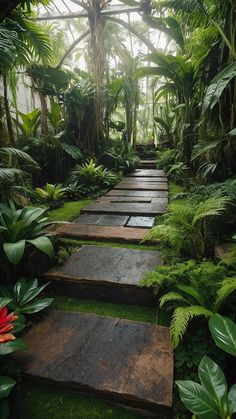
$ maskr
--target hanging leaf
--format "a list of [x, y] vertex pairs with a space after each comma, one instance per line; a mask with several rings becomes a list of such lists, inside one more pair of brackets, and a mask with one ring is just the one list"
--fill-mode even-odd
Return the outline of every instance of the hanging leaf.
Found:
[[215, 76], [207, 90], [203, 101], [202, 112], [202, 116], [210, 107], [211, 111], [218, 102], [223, 92], [229, 83], [236, 75], [236, 62], [233, 62], [222, 71]]

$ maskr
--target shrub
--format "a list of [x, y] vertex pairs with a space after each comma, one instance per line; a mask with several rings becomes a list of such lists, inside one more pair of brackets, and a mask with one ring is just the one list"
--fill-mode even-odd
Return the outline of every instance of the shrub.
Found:
[[54, 208], [62, 205], [62, 201], [61, 200], [65, 195], [65, 189], [60, 187], [62, 186], [60, 185], [55, 185], [47, 183], [45, 187], [43, 188], [38, 188], [40, 187], [35, 188], [36, 193], [42, 202], [50, 206], [50, 208]]

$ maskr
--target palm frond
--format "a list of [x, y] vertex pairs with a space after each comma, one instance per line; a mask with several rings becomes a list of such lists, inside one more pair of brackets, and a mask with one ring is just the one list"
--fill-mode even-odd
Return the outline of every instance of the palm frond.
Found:
[[15, 158], [21, 160], [21, 162], [22, 162], [35, 167], [35, 168], [39, 168], [38, 164], [37, 163], [30, 155], [23, 151], [19, 149], [10, 147], [3, 147], [1, 148], [0, 149], [0, 156], [2, 155], [3, 159], [5, 157]]

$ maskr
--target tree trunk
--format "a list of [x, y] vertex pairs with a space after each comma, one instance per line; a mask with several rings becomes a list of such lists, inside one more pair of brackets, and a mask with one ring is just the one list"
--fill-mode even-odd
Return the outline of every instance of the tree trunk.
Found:
[[45, 96], [41, 94], [39, 94], [40, 98], [41, 106], [41, 134], [47, 136], [49, 134], [47, 120], [47, 105]]
[[8, 98], [7, 79], [5, 74], [3, 77], [4, 96], [4, 103], [6, 119], [7, 124], [8, 136], [9, 143], [11, 147], [16, 147], [16, 145], [12, 121], [9, 104]]

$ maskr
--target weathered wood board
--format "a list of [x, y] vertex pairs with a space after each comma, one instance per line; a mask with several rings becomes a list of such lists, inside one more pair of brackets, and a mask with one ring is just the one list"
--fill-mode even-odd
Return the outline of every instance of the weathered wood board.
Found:
[[151, 182], [153, 183], [139, 182], [128, 182], [124, 180], [116, 185], [114, 188], [117, 189], [122, 189], [139, 190], [143, 191], [142, 190], [146, 191], [150, 190], [154, 190], [158, 191], [159, 190], [163, 190], [167, 191], [168, 189], [168, 184], [164, 183], [157, 183]]
[[81, 213], [93, 213], [102, 214], [106, 213], [122, 215], [141, 215], [152, 216], [158, 214], [164, 213], [166, 209], [166, 204], [134, 203], [118, 203], [110, 202], [112, 203], [100, 202], [96, 202], [90, 204], [86, 207], [81, 210]]
[[147, 177], [145, 176], [152, 177], [165, 177], [166, 179], [166, 174], [163, 170], [153, 169], [135, 169], [133, 172], [128, 175], [128, 177]]
[[109, 202], [124, 203], [129, 202], [138, 203], [136, 202], [143, 203], [151, 203], [152, 199], [151, 197], [140, 197], [120, 196], [116, 196], [106, 195], [97, 199], [97, 201], [102, 202]]
[[47, 317], [35, 326], [23, 337], [28, 346], [27, 350], [20, 352], [16, 355], [18, 362], [23, 370], [24, 376], [42, 383], [64, 388], [95, 396], [131, 407], [142, 409], [171, 417], [173, 374], [173, 355], [168, 328], [160, 326], [109, 317], [104, 317], [89, 313], [81, 313], [57, 311], [51, 311]]
[[66, 237], [72, 237], [81, 239], [94, 240], [112, 240], [125, 242], [138, 243], [145, 238], [146, 234], [150, 231], [148, 228], [119, 227], [108, 226], [87, 225], [70, 223], [59, 227], [56, 232], [61, 236]]
[[133, 181], [142, 182], [155, 182], [168, 183], [167, 178], [163, 177], [156, 177], [148, 176], [142, 177], [134, 176], [132, 177], [128, 177], [124, 178], [125, 181], [129, 181], [129, 182]]
[[143, 191], [133, 190], [135, 191], [130, 190], [122, 189], [124, 190], [114, 189], [112, 190], [111, 190], [103, 197], [109, 196], [113, 196], [132, 197], [141, 197], [160, 198], [167, 198], [168, 196], [168, 191]]

